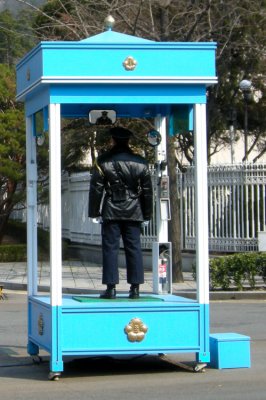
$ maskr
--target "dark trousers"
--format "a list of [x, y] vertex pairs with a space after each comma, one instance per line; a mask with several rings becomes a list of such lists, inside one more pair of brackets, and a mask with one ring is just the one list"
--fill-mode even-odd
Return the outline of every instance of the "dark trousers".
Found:
[[144, 272], [141, 248], [140, 236], [141, 232], [141, 223], [133, 221], [104, 221], [102, 225], [102, 240], [103, 262], [103, 271], [102, 284], [119, 284], [118, 260], [118, 256], [120, 244], [120, 237], [122, 237], [125, 251], [127, 271], [127, 282], [130, 284], [140, 284], [144, 282]]

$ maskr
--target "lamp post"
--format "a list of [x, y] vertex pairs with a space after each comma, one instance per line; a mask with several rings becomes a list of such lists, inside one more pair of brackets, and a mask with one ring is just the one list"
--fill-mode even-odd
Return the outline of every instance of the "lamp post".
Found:
[[232, 106], [229, 110], [228, 115], [229, 126], [230, 132], [230, 137], [231, 155], [231, 164], [234, 164], [235, 158], [234, 146], [235, 138], [235, 124], [237, 115], [236, 111]]
[[244, 156], [243, 161], [247, 161], [248, 159], [248, 101], [250, 100], [251, 96], [251, 89], [252, 85], [251, 81], [247, 80], [242, 80], [239, 85], [240, 90], [243, 92], [244, 102]]

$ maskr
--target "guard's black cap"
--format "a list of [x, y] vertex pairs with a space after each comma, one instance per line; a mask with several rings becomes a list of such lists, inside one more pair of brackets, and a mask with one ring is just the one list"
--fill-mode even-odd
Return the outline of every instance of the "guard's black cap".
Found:
[[134, 134], [131, 131], [125, 128], [117, 126], [110, 129], [110, 134], [113, 138], [122, 139], [128, 139]]

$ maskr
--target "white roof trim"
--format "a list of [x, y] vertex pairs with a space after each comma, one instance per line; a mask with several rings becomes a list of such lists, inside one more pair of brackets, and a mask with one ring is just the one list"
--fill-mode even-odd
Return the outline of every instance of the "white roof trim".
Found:
[[150, 77], [142, 76], [135, 76], [131, 77], [121, 76], [77, 76], [73, 77], [61, 76], [49, 76], [45, 77], [41, 77], [40, 80], [44, 83], [75, 83], [79, 82], [88, 83], [99, 83], [103, 82], [114, 83], [112, 82], [119, 83], [165, 83], [169, 82], [170, 83], [203, 83], [211, 81], [212, 82], [217, 81], [217, 77], [193, 76], [194, 77], [178, 76], [148, 76]]
[[194, 76], [190, 77], [182, 76], [151, 76], [147, 77], [143, 76], [132, 76], [134, 77], [116, 76], [112, 77], [108, 76], [77, 76], [73, 77], [63, 76], [43, 76], [34, 82], [23, 91], [17, 95], [17, 100], [21, 99], [27, 94], [33, 90], [37, 87], [42, 84], [110, 84], [114, 83], [119, 84], [155, 84], [200, 84], [211, 85], [216, 84], [218, 80], [217, 77]]

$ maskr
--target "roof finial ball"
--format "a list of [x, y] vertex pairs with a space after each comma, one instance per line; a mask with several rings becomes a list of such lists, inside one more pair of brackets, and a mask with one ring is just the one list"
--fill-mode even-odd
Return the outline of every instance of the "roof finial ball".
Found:
[[104, 25], [106, 30], [112, 30], [113, 27], [115, 23], [115, 19], [110, 15], [106, 17], [104, 21]]

